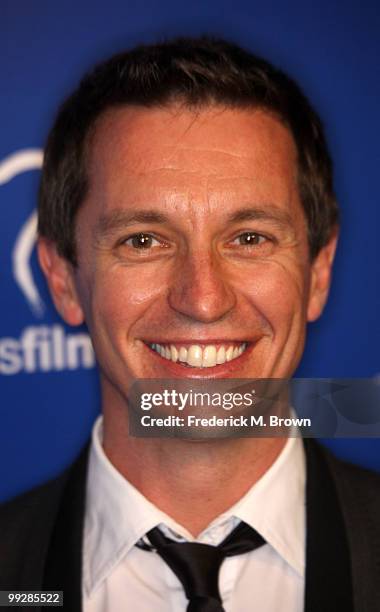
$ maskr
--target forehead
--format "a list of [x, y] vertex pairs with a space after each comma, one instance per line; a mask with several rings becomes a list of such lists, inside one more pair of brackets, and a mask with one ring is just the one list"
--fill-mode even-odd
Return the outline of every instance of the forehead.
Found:
[[228, 197], [241, 199], [240, 204], [247, 204], [254, 196], [255, 200], [288, 203], [290, 207], [298, 195], [297, 182], [297, 158], [295, 145], [289, 130], [276, 118], [261, 109], [237, 109], [213, 107], [194, 110], [177, 106], [161, 108], [124, 107], [107, 111], [98, 121], [89, 141], [88, 153], [89, 195], [101, 201], [102, 208], [125, 205], [126, 200], [138, 205], [140, 200], [153, 205], [158, 198], [161, 203], [185, 198], [194, 202], [207, 200], [211, 206], [213, 198], [219, 201]]

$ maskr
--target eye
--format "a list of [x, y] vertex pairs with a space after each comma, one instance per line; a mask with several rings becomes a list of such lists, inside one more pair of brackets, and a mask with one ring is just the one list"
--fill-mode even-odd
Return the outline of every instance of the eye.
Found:
[[132, 236], [125, 240], [124, 244], [125, 244], [135, 249], [141, 250], [144, 249], [149, 249], [154, 246], [159, 246], [162, 244], [150, 234], [143, 233], [139, 233]]
[[244, 246], [256, 246], [260, 245], [268, 239], [264, 236], [254, 232], [244, 232], [237, 237], [233, 240], [233, 244], [236, 244]]

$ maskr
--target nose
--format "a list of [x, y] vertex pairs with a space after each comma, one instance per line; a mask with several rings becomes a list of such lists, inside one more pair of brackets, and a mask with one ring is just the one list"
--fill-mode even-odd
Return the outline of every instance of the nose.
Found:
[[187, 255], [186, 260], [179, 266], [173, 278], [168, 296], [169, 306], [178, 313], [194, 321], [210, 323], [223, 319], [234, 307], [236, 303], [236, 296], [228, 280], [227, 274], [222, 268], [222, 264], [211, 254], [201, 254], [194, 253]]

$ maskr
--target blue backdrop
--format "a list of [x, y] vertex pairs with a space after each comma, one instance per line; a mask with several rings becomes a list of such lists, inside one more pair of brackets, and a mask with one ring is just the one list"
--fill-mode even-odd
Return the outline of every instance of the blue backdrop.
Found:
[[[298, 79], [324, 119], [335, 166], [336, 188], [342, 211], [342, 229], [331, 296], [323, 318], [309, 328], [307, 349], [297, 375], [323, 377], [372, 377], [380, 374], [379, 351], [379, 222], [378, 183], [380, 163], [379, 98], [380, 13], [377, 1], [345, 2], [322, 0], [315, 4], [294, 0], [271, 2], [210, 0], [185, 4], [169, 0], [123, 1], [66, 0], [62, 3], [39, 0], [11, 0], [2, 3], [0, 33], [1, 95], [0, 102], [0, 260], [1, 264], [0, 373], [1, 420], [0, 439], [0, 499], [4, 499], [57, 473], [73, 458], [85, 440], [99, 408], [97, 383], [91, 348], [84, 330], [66, 328], [56, 316], [37, 265], [34, 246], [36, 194], [44, 140], [59, 102], [74, 87], [83, 72], [95, 62], [125, 47], [174, 35], [210, 33], [225, 36], [268, 58]], [[380, 470], [380, 440], [331, 441], [336, 453]]]

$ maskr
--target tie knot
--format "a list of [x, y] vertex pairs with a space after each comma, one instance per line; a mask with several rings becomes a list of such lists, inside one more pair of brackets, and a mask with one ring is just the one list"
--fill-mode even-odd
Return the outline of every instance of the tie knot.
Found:
[[219, 546], [214, 546], [191, 542], [176, 542], [166, 537], [158, 527], [149, 531], [147, 535], [154, 548], [176, 575], [182, 584], [189, 602], [187, 612], [219, 612], [223, 611], [218, 585], [220, 568], [225, 557], [236, 555], [251, 551], [265, 543], [264, 539], [252, 528], [241, 522]]
[[205, 597], [211, 597], [220, 601], [218, 582], [219, 569], [225, 557], [224, 553], [220, 548], [203, 544], [188, 542], [175, 542], [165, 537], [159, 529], [153, 529], [148, 534], [148, 538], [156, 549], [158, 553], [177, 576], [182, 583], [187, 597], [191, 600], [194, 596]]

